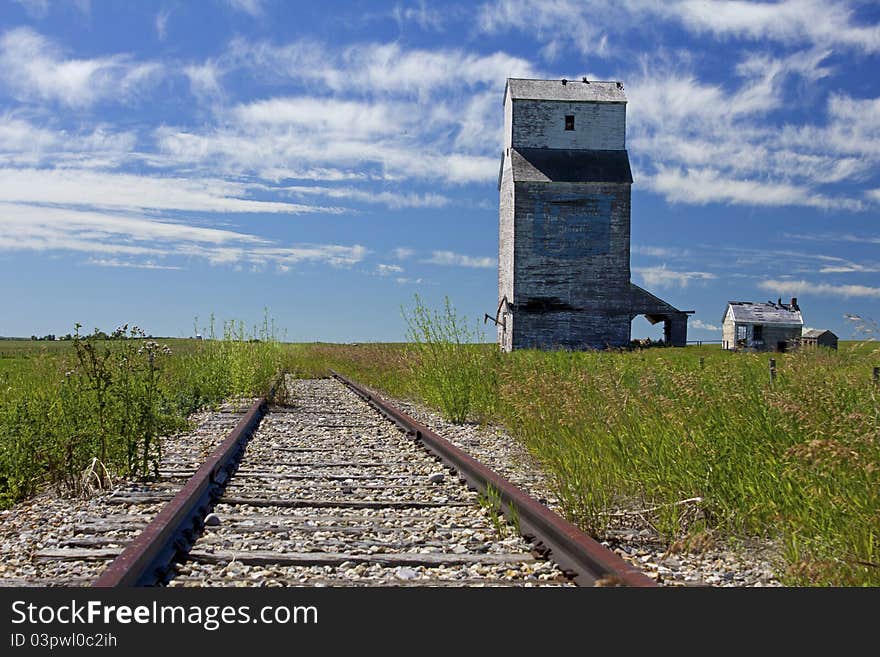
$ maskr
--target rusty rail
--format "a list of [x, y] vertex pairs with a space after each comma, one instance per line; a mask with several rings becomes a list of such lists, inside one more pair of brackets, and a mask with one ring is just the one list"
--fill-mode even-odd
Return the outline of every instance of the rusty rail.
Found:
[[445, 463], [457, 471], [476, 491], [485, 492], [490, 486], [499, 493], [503, 510], [507, 516], [516, 515], [522, 535], [535, 539], [537, 551], [548, 556], [563, 568], [574, 573], [573, 580], [580, 586], [613, 585], [648, 587], [658, 586], [652, 579], [561, 517], [529, 496], [516, 486], [480, 463], [428, 428], [365, 388], [336, 372], [331, 371], [332, 376], [343, 383]]
[[162, 581], [178, 552], [186, 550], [191, 546], [195, 533], [201, 526], [203, 519], [246, 443], [257, 427], [265, 412], [268, 403], [266, 398], [261, 398], [252, 404], [250, 408], [227, 437], [177, 494], [157, 515], [152, 521], [103, 572], [93, 583], [92, 587], [118, 587], [152, 585]]

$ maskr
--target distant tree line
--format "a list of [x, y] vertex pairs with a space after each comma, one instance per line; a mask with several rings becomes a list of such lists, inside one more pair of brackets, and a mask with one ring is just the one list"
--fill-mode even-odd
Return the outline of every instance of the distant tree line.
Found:
[[[89, 337], [99, 340], [116, 340], [129, 339], [131, 336], [126, 335], [124, 331], [118, 329], [111, 334], [108, 334], [100, 329], [96, 329]], [[33, 335], [29, 336], [32, 341], [68, 341], [73, 340], [77, 337], [69, 333], [59, 337], [54, 334], [50, 334], [40, 337]], [[153, 339], [153, 335], [147, 335], [146, 338]]]

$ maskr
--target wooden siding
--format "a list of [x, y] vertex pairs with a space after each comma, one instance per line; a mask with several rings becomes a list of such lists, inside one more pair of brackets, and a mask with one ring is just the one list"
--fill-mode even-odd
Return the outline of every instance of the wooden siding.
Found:
[[[746, 335], [745, 349], [760, 351], [773, 351], [786, 350], [792, 347], [794, 342], [799, 339], [802, 331], [801, 326], [793, 326], [769, 324], [756, 324], [736, 323], [728, 316], [723, 323], [722, 344], [726, 349], [737, 349], [737, 335], [740, 326], [745, 327]], [[754, 337], [755, 326], [761, 326], [761, 339], [756, 341]]]
[[[505, 154], [500, 189], [498, 281], [498, 305], [506, 298], [511, 303], [515, 298], [514, 277], [514, 248], [515, 244], [514, 221], [514, 190], [513, 175], [509, 157]], [[504, 328], [497, 326], [498, 343], [504, 351], [511, 351], [513, 347], [512, 339], [514, 328], [514, 318], [509, 313], [505, 318], [499, 315], [498, 320], [505, 323]]]
[[515, 182], [514, 187], [514, 237], [513, 297], [507, 297], [515, 303], [511, 348], [536, 347], [599, 348], [627, 345], [630, 338], [630, 184]]
[[[505, 145], [520, 148], [579, 149], [588, 150], [625, 150], [625, 117], [626, 105], [622, 103], [599, 103], [529, 100], [513, 100], [511, 122], [510, 143]], [[566, 115], [575, 116], [575, 129], [570, 131], [564, 129]]]

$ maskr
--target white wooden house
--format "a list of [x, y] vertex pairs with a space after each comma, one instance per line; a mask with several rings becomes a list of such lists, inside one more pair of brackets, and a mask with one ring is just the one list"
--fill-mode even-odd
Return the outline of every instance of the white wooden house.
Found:
[[729, 302], [723, 319], [722, 330], [722, 345], [724, 349], [733, 350], [772, 351], [786, 351], [800, 339], [804, 324], [801, 312], [796, 298], [792, 298], [790, 304], [767, 302], [743, 302], [733, 301]]

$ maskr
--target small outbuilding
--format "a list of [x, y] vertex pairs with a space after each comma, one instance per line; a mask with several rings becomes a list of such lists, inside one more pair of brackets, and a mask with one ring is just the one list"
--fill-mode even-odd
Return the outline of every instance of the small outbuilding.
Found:
[[834, 350], [838, 349], [838, 337], [831, 330], [814, 329], [810, 329], [804, 331], [799, 340], [800, 346], [808, 348], [823, 347], [829, 348]]
[[722, 345], [724, 349], [733, 350], [768, 351], [784, 352], [797, 343], [801, 337], [804, 323], [796, 298], [792, 298], [789, 304], [782, 303], [781, 299], [776, 303], [769, 301], [765, 303], [733, 301], [729, 302], [722, 322]]

